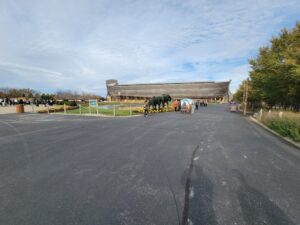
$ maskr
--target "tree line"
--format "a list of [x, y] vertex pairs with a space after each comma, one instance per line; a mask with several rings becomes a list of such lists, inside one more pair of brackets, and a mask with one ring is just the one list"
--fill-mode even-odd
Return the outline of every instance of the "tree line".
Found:
[[75, 91], [64, 91], [60, 90], [55, 93], [56, 94], [44, 93], [40, 93], [32, 89], [26, 88], [16, 89], [18, 88], [0, 88], [0, 99], [5, 99], [18, 98], [23, 97], [21, 98], [32, 99], [42, 101], [46, 101], [50, 100], [54, 101], [55, 100], [67, 100], [65, 99], [72, 100], [76, 100], [80, 99], [82, 100], [95, 99], [104, 100], [104, 98], [98, 95], [93, 94], [84, 92], [80, 93], [79, 93]]
[[1, 88], [0, 91], [0, 98], [18, 98], [18, 97], [33, 98], [37, 93], [37, 92], [31, 89], [27, 88], [18, 89], [16, 88]]
[[[249, 85], [248, 100], [249, 104], [251, 108], [264, 107], [271, 108], [275, 106], [282, 107], [286, 109], [289, 108], [298, 112], [300, 108], [300, 22], [298, 22], [294, 28], [290, 30], [284, 28], [277, 37], [272, 38], [269, 45], [259, 49], [258, 57], [249, 60], [249, 62], [251, 69], [249, 76], [248, 87]], [[243, 95], [243, 82], [238, 89], [234, 96], [234, 100], [238, 101], [242, 101]]]

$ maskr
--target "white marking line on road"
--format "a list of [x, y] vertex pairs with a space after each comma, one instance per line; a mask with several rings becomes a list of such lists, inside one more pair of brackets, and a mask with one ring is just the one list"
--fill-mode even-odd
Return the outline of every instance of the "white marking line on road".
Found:
[[188, 217], [187, 224], [189, 225], [193, 225], [192, 219], [191, 221]]
[[193, 159], [195, 161], [199, 159], [199, 156], [198, 156]]
[[19, 120], [26, 119], [31, 117], [32, 119], [32, 117], [35, 118], [36, 116], [36, 114], [26, 114], [24, 115], [18, 115], [12, 119], [13, 118], [9, 119], [1, 119], [2, 121], [11, 120], [18, 121]]
[[4, 122], [11, 123], [16, 121], [17, 120], [8, 119], [6, 120], [0, 120], [0, 122]]
[[0, 139], [4, 139], [17, 136], [20, 135], [24, 135], [37, 133], [43, 131], [48, 131], [52, 129], [65, 128], [65, 126], [57, 126], [55, 127], [42, 129], [26, 132], [20, 133], [11, 135], [3, 136], [0, 137]]
[[1, 121], [0, 121], [1, 123], [6, 125], [16, 132], [16, 134], [19, 138], [19, 139], [22, 143], [23, 147], [23, 151], [24, 151], [26, 157], [25, 159], [27, 160], [27, 164], [28, 164], [31, 171], [33, 171], [33, 167], [31, 157], [30, 150], [29, 152], [28, 144], [26, 140], [22, 134], [18, 129], [18, 128], [9, 123], [8, 123]]
[[30, 117], [34, 116], [35, 118], [36, 114], [25, 114], [21, 115], [19, 114], [17, 118], [23, 118], [28, 117], [32, 116]]
[[194, 197], [195, 193], [194, 192], [194, 188], [192, 187], [191, 186], [189, 194], [189, 198], [192, 199]]

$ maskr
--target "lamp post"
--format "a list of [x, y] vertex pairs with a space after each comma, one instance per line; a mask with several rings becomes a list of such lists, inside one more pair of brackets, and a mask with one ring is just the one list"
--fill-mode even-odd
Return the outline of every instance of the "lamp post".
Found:
[[246, 116], [247, 112], [248, 95], [249, 84], [248, 84], [249, 82], [249, 78], [246, 78], [248, 79], [244, 81], [244, 86], [243, 101], [243, 115]]

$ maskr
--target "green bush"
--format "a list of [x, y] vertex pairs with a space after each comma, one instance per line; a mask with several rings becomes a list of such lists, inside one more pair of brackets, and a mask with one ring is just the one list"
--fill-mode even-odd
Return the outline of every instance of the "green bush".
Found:
[[[58, 107], [50, 107], [49, 109], [49, 113], [65, 112], [64, 111], [64, 106], [60, 106]], [[71, 110], [75, 110], [79, 108], [76, 106], [66, 106], [66, 110], [68, 111]], [[39, 110], [36, 112], [41, 113], [48, 113], [48, 109], [46, 108], [44, 109]]]
[[299, 121], [293, 119], [287, 118], [281, 118], [283, 119], [277, 118], [271, 118], [263, 121], [267, 126], [281, 135], [285, 137], [288, 137], [295, 141], [300, 142], [300, 125]]
[[72, 106], [77, 106], [77, 103], [74, 101], [70, 101], [65, 103], [67, 104], [65, 105]]
[[55, 103], [58, 105], [64, 105], [64, 104], [68, 106], [77, 106], [77, 103], [74, 101], [60, 101]]

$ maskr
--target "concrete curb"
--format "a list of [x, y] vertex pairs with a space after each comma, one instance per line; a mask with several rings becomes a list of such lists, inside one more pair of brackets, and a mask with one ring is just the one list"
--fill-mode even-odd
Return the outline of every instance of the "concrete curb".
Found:
[[300, 149], [300, 144], [297, 143], [288, 138], [282, 136], [276, 132], [269, 128], [265, 125], [260, 122], [252, 116], [250, 116], [250, 120], [260, 126], [274, 135], [278, 137], [286, 142], [291, 145], [299, 149]]
[[101, 114], [72, 114], [56, 113], [42, 113], [40, 114], [55, 115], [59, 115], [72, 116], [76, 116], [91, 117], [98, 117], [113, 118], [126, 118], [139, 117], [144, 115], [139, 115], [123, 116], [112, 116]]

